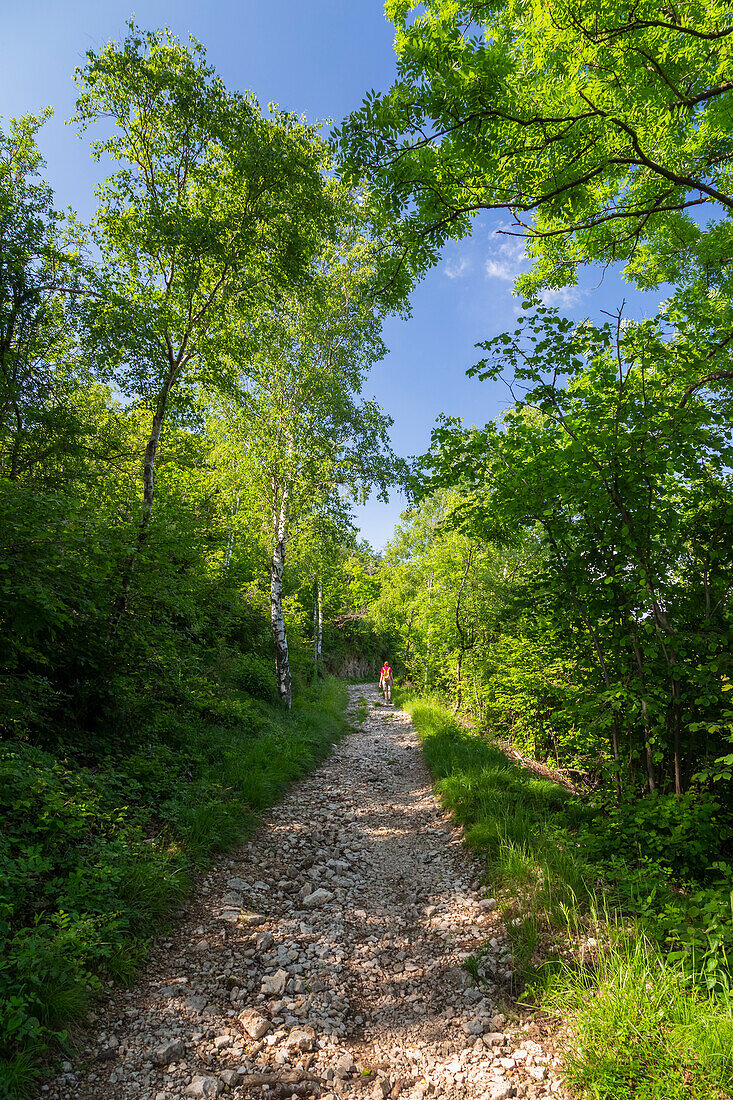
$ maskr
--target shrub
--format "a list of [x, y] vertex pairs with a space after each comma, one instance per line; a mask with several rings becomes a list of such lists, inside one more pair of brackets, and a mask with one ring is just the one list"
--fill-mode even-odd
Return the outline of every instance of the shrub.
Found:
[[131, 977], [144, 952], [140, 942], [181, 901], [193, 872], [212, 852], [224, 849], [253, 827], [257, 812], [271, 804], [288, 783], [319, 761], [345, 729], [345, 688], [330, 679], [316, 683], [290, 714], [241, 692], [199, 680], [181, 695], [177, 710], [158, 709], [130, 742], [118, 742], [115, 753], [97, 758], [93, 767], [21, 742], [0, 743], [0, 1009], [0, 1074], [8, 1100], [25, 1095], [32, 1084], [37, 1056], [51, 1039], [63, 1037], [64, 1022], [82, 1014], [90, 996], [106, 980]]
[[253, 698], [272, 704], [277, 703], [278, 697], [274, 666], [272, 660], [267, 659], [250, 654], [241, 654], [231, 668], [230, 676], [233, 683], [240, 689]]

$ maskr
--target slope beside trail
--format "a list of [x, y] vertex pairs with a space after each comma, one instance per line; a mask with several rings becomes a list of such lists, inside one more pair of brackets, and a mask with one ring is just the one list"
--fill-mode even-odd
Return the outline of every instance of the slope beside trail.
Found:
[[[203, 880], [176, 932], [153, 943], [145, 975], [131, 991], [115, 991], [98, 1014], [83, 1049], [43, 1091], [54, 1100], [183, 1100], [188, 1097], [229, 1096], [396, 1098], [536, 1098], [563, 1093], [552, 1056], [531, 1024], [507, 1021], [503, 991], [512, 967], [493, 901], [479, 888], [479, 866], [461, 845], [461, 837], [436, 800], [410, 719], [404, 712], [379, 704], [375, 688], [359, 685], [350, 689], [352, 721], [356, 726], [319, 769], [298, 784], [269, 813], [255, 836], [224, 860]], [[461, 963], [486, 944], [481, 967], [488, 980], [476, 987]], [[357, 726], [356, 707], [365, 696], [369, 715]]]

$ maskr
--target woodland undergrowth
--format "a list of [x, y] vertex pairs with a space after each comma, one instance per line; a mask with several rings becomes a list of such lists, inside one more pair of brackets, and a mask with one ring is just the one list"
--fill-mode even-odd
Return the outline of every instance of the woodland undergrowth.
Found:
[[[497, 897], [514, 952], [514, 997], [523, 1007], [550, 1015], [561, 1032], [565, 1081], [581, 1095], [601, 1100], [723, 1098], [733, 1088], [733, 998], [728, 980], [731, 951], [730, 892], [722, 876], [703, 874], [701, 867], [714, 862], [720, 834], [702, 829], [698, 864], [679, 865], [682, 848], [669, 812], [654, 811], [651, 803], [615, 808], [578, 795], [509, 759], [489, 738], [462, 726], [438, 698], [403, 694], [402, 701], [415, 723], [439, 796], [465, 830], [466, 842], [486, 860], [486, 884]], [[643, 823], [645, 835], [656, 830], [654, 856], [640, 854], [637, 835]], [[679, 820], [689, 820], [689, 806], [678, 810]]]
[[0, 748], [0, 810], [5, 824], [0, 842], [0, 1076], [7, 1100], [30, 1095], [42, 1056], [69, 1047], [68, 1025], [83, 1018], [91, 1003], [113, 982], [131, 982], [144, 959], [149, 937], [169, 924], [203, 866], [252, 830], [259, 812], [272, 803], [290, 782], [318, 763], [345, 730], [345, 688], [331, 677], [303, 686], [289, 715], [278, 705], [271, 662], [246, 654], [181, 685], [177, 699], [159, 703], [129, 738], [93, 760], [64, 746], [57, 751], [21, 742], [4, 742]]

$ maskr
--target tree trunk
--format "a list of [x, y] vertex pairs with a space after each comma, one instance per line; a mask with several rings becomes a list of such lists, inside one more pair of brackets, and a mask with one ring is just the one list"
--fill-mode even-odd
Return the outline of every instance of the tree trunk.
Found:
[[673, 701], [672, 713], [673, 725], [674, 760], [675, 788], [676, 798], [680, 798], [682, 794], [681, 763], [681, 733], [682, 711], [681, 689], [679, 681], [673, 677], [672, 681]]
[[408, 675], [408, 662], [411, 644], [411, 633], [414, 616], [414, 606], [410, 611], [410, 617], [409, 619], [405, 653], [403, 663], [403, 670], [402, 683], [404, 684]]
[[287, 529], [287, 490], [283, 490], [278, 501], [278, 494], [276, 489], [273, 494], [273, 526], [274, 544], [271, 569], [271, 616], [275, 653], [276, 669], [279, 697], [289, 711], [292, 702], [291, 687], [291, 675], [289, 665], [289, 654], [282, 602], [283, 575], [286, 553]]
[[459, 650], [456, 667], [456, 701], [453, 711], [454, 715], [458, 713], [462, 700], [462, 685], [461, 678], [464, 653], [467, 648], [465, 634], [460, 623], [460, 613], [461, 599], [472, 561], [473, 547], [470, 546], [465, 568], [456, 598], [455, 617], [456, 628], [459, 639]]
[[434, 579], [434, 574], [431, 572], [428, 582], [428, 605], [426, 631], [426, 655], [424, 681], [424, 690], [427, 691], [429, 683], [430, 660], [431, 654], [431, 622], [430, 618], [432, 598], [432, 591]]
[[643, 661], [635, 631], [632, 629], [631, 634], [640, 682], [640, 699], [644, 730], [645, 765], [650, 793], [656, 790], [656, 779], [651, 741], [651, 730], [646, 697], [646, 681]]
[[615, 766], [614, 784], [616, 792], [617, 802], [620, 803], [622, 794], [621, 783], [620, 758], [618, 732], [618, 724], [615, 712], [611, 722], [612, 744]]
[[322, 657], [322, 630], [323, 626], [322, 613], [322, 582], [320, 577], [315, 577], [313, 584], [313, 615], [314, 637], [314, 659], [316, 674], [319, 678], [323, 678]]
[[180, 357], [170, 363], [163, 386], [159, 394], [150, 434], [144, 454], [143, 469], [143, 500], [140, 524], [136, 544], [123, 562], [120, 594], [116, 601], [117, 620], [128, 608], [130, 591], [136, 560], [146, 541], [153, 508], [155, 471], [155, 461], [166, 412], [169, 395], [181, 366]]
[[459, 711], [462, 699], [462, 683], [461, 679], [463, 655], [463, 649], [460, 649], [458, 655], [456, 665], [456, 675], [455, 679], [456, 689], [456, 701], [452, 712], [455, 716]]

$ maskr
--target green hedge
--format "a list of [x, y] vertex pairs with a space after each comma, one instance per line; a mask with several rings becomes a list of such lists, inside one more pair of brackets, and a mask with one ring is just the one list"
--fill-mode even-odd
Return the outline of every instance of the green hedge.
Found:
[[332, 678], [312, 685], [288, 715], [262, 698], [268, 696], [266, 671], [255, 657], [240, 661], [238, 681], [253, 694], [232, 688], [206, 691], [200, 681], [187, 685], [187, 705], [160, 706], [144, 730], [144, 744], [96, 760], [92, 766], [16, 740], [0, 743], [0, 1014], [0, 1080], [6, 1086], [2, 1096], [23, 1096], [31, 1086], [36, 1059], [51, 1040], [65, 1041], [64, 1023], [81, 1013], [89, 999], [106, 981], [130, 978], [144, 953], [145, 939], [186, 895], [192, 873], [214, 852], [224, 849], [252, 828], [258, 812], [271, 804], [289, 783], [315, 765], [345, 729], [346, 689]]

